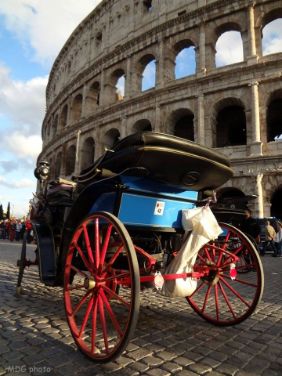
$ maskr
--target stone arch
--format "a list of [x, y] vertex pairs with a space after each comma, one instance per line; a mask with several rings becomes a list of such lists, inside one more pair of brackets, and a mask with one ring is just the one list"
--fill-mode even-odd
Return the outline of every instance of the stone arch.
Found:
[[269, 12], [265, 14], [264, 15], [260, 22], [261, 27], [262, 31], [264, 27], [271, 22], [279, 18], [282, 18], [282, 6], [281, 8], [277, 8], [273, 9]]
[[55, 178], [58, 178], [59, 177], [61, 173], [62, 157], [62, 152], [59, 152], [56, 157], [55, 162], [55, 170], [54, 175], [55, 173]]
[[214, 127], [215, 131], [215, 147], [220, 147], [240, 145], [246, 145], [247, 141], [246, 118], [245, 107], [241, 100], [237, 98], [227, 98], [216, 104], [215, 109], [216, 114]]
[[[244, 51], [242, 35], [241, 31], [241, 27], [238, 23], [232, 22], [227, 22], [217, 27], [215, 31], [217, 38], [215, 44], [215, 63], [216, 67], [226, 66], [231, 64], [240, 62], [244, 60]], [[229, 49], [230, 43], [232, 43], [232, 49]]]
[[137, 121], [136, 121], [133, 126], [132, 129], [133, 133], [138, 132], [148, 131], [152, 131], [152, 126], [151, 122], [147, 119], [141, 119]]
[[268, 101], [266, 112], [267, 139], [267, 142], [274, 141], [278, 139], [282, 139], [282, 89], [276, 91], [272, 93]]
[[282, 184], [278, 186], [273, 193], [270, 200], [271, 206], [270, 211], [270, 215], [273, 217], [280, 218], [278, 219], [282, 220]]
[[194, 130], [194, 115], [192, 111], [186, 108], [181, 108], [172, 112], [168, 119], [168, 125], [167, 130], [168, 128], [169, 132], [178, 137], [179, 137], [193, 141], [194, 141], [195, 137]]
[[58, 127], [58, 115], [56, 114], [53, 120], [52, 125], [52, 137], [55, 137], [56, 133], [57, 135]]
[[67, 126], [68, 109], [68, 106], [69, 105], [65, 104], [62, 109], [60, 116], [60, 128], [63, 129]]
[[111, 128], [113, 129], [108, 130], [105, 134], [102, 139], [102, 142], [105, 148], [110, 149], [114, 146], [115, 143], [119, 141], [121, 135], [120, 134], [119, 130], [115, 128]]
[[238, 188], [232, 187], [226, 187], [219, 189], [217, 192], [217, 206], [218, 208], [239, 209], [244, 209], [247, 207], [247, 203], [246, 196], [242, 190]]
[[145, 91], [149, 89], [154, 88], [156, 85], [156, 59], [154, 55], [149, 53], [149, 54], [144, 55], [140, 60], [138, 65], [139, 65], [140, 82], [141, 91]]
[[92, 165], [94, 161], [95, 155], [95, 142], [93, 138], [92, 137], [88, 137], [83, 142], [80, 154], [81, 160], [81, 170], [85, 169]]
[[105, 100], [105, 104], [111, 104], [115, 103], [124, 99], [125, 93], [125, 70], [122, 68], [117, 68], [117, 69], [113, 71], [110, 75], [106, 85], [103, 97]]
[[46, 134], [48, 138], [49, 141], [51, 134], [51, 123], [52, 125], [51, 120], [51, 118], [49, 118], [49, 119], [46, 126]]
[[82, 94], [77, 94], [74, 98], [72, 104], [72, 118], [73, 122], [77, 122], [80, 120], [82, 112], [82, 104], [83, 98]]
[[261, 22], [261, 35], [262, 55], [267, 55], [282, 52], [282, 8], [277, 8], [267, 13], [263, 18]]
[[89, 89], [85, 98], [85, 110], [86, 114], [89, 114], [95, 111], [100, 104], [100, 90], [101, 90], [100, 86], [100, 82], [96, 81], [90, 85]]
[[176, 43], [174, 47], [175, 55], [175, 66], [174, 73], [175, 79], [178, 79], [192, 75], [196, 73], [196, 61], [195, 46], [192, 41], [188, 39], [184, 39]]
[[76, 149], [75, 145], [70, 145], [67, 150], [66, 153], [66, 160], [65, 169], [65, 173], [68, 177], [70, 175], [74, 172], [75, 168], [76, 154]]

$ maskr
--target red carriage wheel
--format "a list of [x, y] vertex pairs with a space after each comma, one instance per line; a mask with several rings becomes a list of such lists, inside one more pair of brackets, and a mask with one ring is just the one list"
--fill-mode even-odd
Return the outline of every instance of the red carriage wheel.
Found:
[[[237, 324], [243, 321], [253, 313], [262, 296], [264, 284], [264, 278], [262, 266], [259, 256], [254, 246], [248, 238], [241, 231], [234, 227], [224, 223], [220, 223], [223, 232], [215, 241], [211, 241], [200, 249], [194, 267], [195, 271], [206, 271], [205, 275], [199, 279], [197, 288], [191, 296], [187, 298], [188, 302], [197, 313], [206, 320], [216, 325], [225, 326]], [[235, 264], [231, 254], [236, 255], [237, 259]]]
[[77, 228], [74, 233], [67, 252], [64, 273], [64, 296], [66, 315], [71, 332], [78, 347], [82, 352], [95, 361], [100, 362], [107, 362], [117, 357], [125, 348], [134, 331], [138, 319], [140, 286], [139, 268], [135, 251], [130, 237], [124, 225], [112, 214], [104, 212], [98, 212], [85, 219]]

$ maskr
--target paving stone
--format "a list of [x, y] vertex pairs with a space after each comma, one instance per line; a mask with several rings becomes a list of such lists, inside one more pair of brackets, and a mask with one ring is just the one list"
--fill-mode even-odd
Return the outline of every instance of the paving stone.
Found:
[[194, 360], [187, 358], [183, 356], [181, 356], [174, 359], [174, 361], [175, 363], [180, 365], [183, 366], [187, 366], [194, 363]]
[[148, 356], [144, 358], [143, 357], [142, 362], [143, 362], [149, 366], [151, 367], [154, 366], [159, 366], [163, 364], [164, 362], [164, 360], [156, 356]]
[[153, 368], [146, 372], [147, 375], [154, 376], [170, 376], [170, 372], [164, 369], [158, 368]]
[[[134, 334], [134, 339], [130, 342], [122, 356], [112, 362], [102, 365], [95, 365], [78, 351], [65, 320], [61, 289], [47, 288], [38, 281], [38, 274], [32, 273], [27, 278], [27, 293], [23, 299], [14, 298], [14, 288], [9, 289], [0, 284], [0, 376], [11, 363], [22, 366], [23, 362], [28, 366], [48, 364], [56, 367], [48, 376], [72, 375], [97, 376], [117, 375], [127, 376], [168, 374], [184, 376], [204, 374], [210, 376], [250, 376], [255, 372], [256, 376], [282, 376], [282, 323], [282, 301], [279, 290], [282, 282], [282, 274], [276, 286], [270, 284], [272, 272], [268, 272], [269, 277], [266, 281], [265, 297], [259, 308], [259, 312], [241, 324], [228, 328], [212, 326], [187, 308], [187, 303], [179, 299], [170, 300], [156, 294], [151, 289], [141, 293], [141, 312], [137, 329]], [[11, 266], [7, 267], [0, 260], [0, 270], [9, 275], [8, 279], [16, 281], [15, 268]], [[265, 257], [266, 271], [275, 270], [276, 265], [270, 257]], [[272, 292], [276, 287], [275, 297]]]
[[226, 363], [224, 363], [217, 367], [217, 371], [223, 373], [227, 375], [229, 375], [233, 376], [238, 372], [239, 368], [230, 364]]
[[182, 370], [182, 366], [178, 364], [177, 364], [174, 362], [165, 362], [162, 366], [162, 368], [174, 374], [175, 373]]
[[194, 372], [190, 370], [182, 369], [184, 370], [182, 370], [178, 373], [175, 375], [180, 376], [197, 376], [197, 373]]
[[200, 375], [202, 375], [208, 372], [211, 372], [213, 368], [208, 365], [201, 363], [196, 363], [194, 364], [189, 365], [189, 369], [196, 373]]
[[149, 351], [145, 349], [141, 348], [139, 349], [138, 349], [129, 353], [128, 354], [129, 357], [137, 361], [146, 357], [147, 356], [152, 355], [152, 352]]

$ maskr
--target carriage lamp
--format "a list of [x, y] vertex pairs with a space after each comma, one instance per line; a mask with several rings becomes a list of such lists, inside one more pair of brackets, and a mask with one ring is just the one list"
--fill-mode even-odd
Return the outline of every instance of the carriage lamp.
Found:
[[46, 180], [48, 178], [50, 170], [50, 166], [49, 162], [45, 161], [40, 161], [38, 167], [35, 169], [34, 174], [37, 179], [41, 181], [41, 182]]

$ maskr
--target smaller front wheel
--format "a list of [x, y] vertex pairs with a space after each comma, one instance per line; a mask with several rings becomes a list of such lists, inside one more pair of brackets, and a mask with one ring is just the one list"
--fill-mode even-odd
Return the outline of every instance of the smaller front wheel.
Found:
[[[217, 239], [208, 243], [201, 248], [198, 254], [194, 269], [209, 271], [198, 282], [197, 288], [193, 294], [187, 298], [188, 302], [197, 313], [206, 320], [216, 325], [225, 326], [237, 324], [249, 317], [254, 311], [262, 296], [264, 284], [264, 278], [262, 266], [259, 256], [254, 246], [247, 236], [233, 226], [223, 223], [219, 223], [223, 231]], [[235, 265], [231, 255], [237, 256], [237, 261]]]
[[124, 350], [133, 333], [138, 319], [140, 286], [139, 268], [135, 251], [130, 237], [124, 225], [112, 214], [104, 212], [98, 212], [85, 219], [75, 230], [67, 252], [64, 273], [64, 296], [66, 315], [71, 332], [78, 347], [82, 352], [93, 360], [99, 362], [106, 362], [114, 359]]

